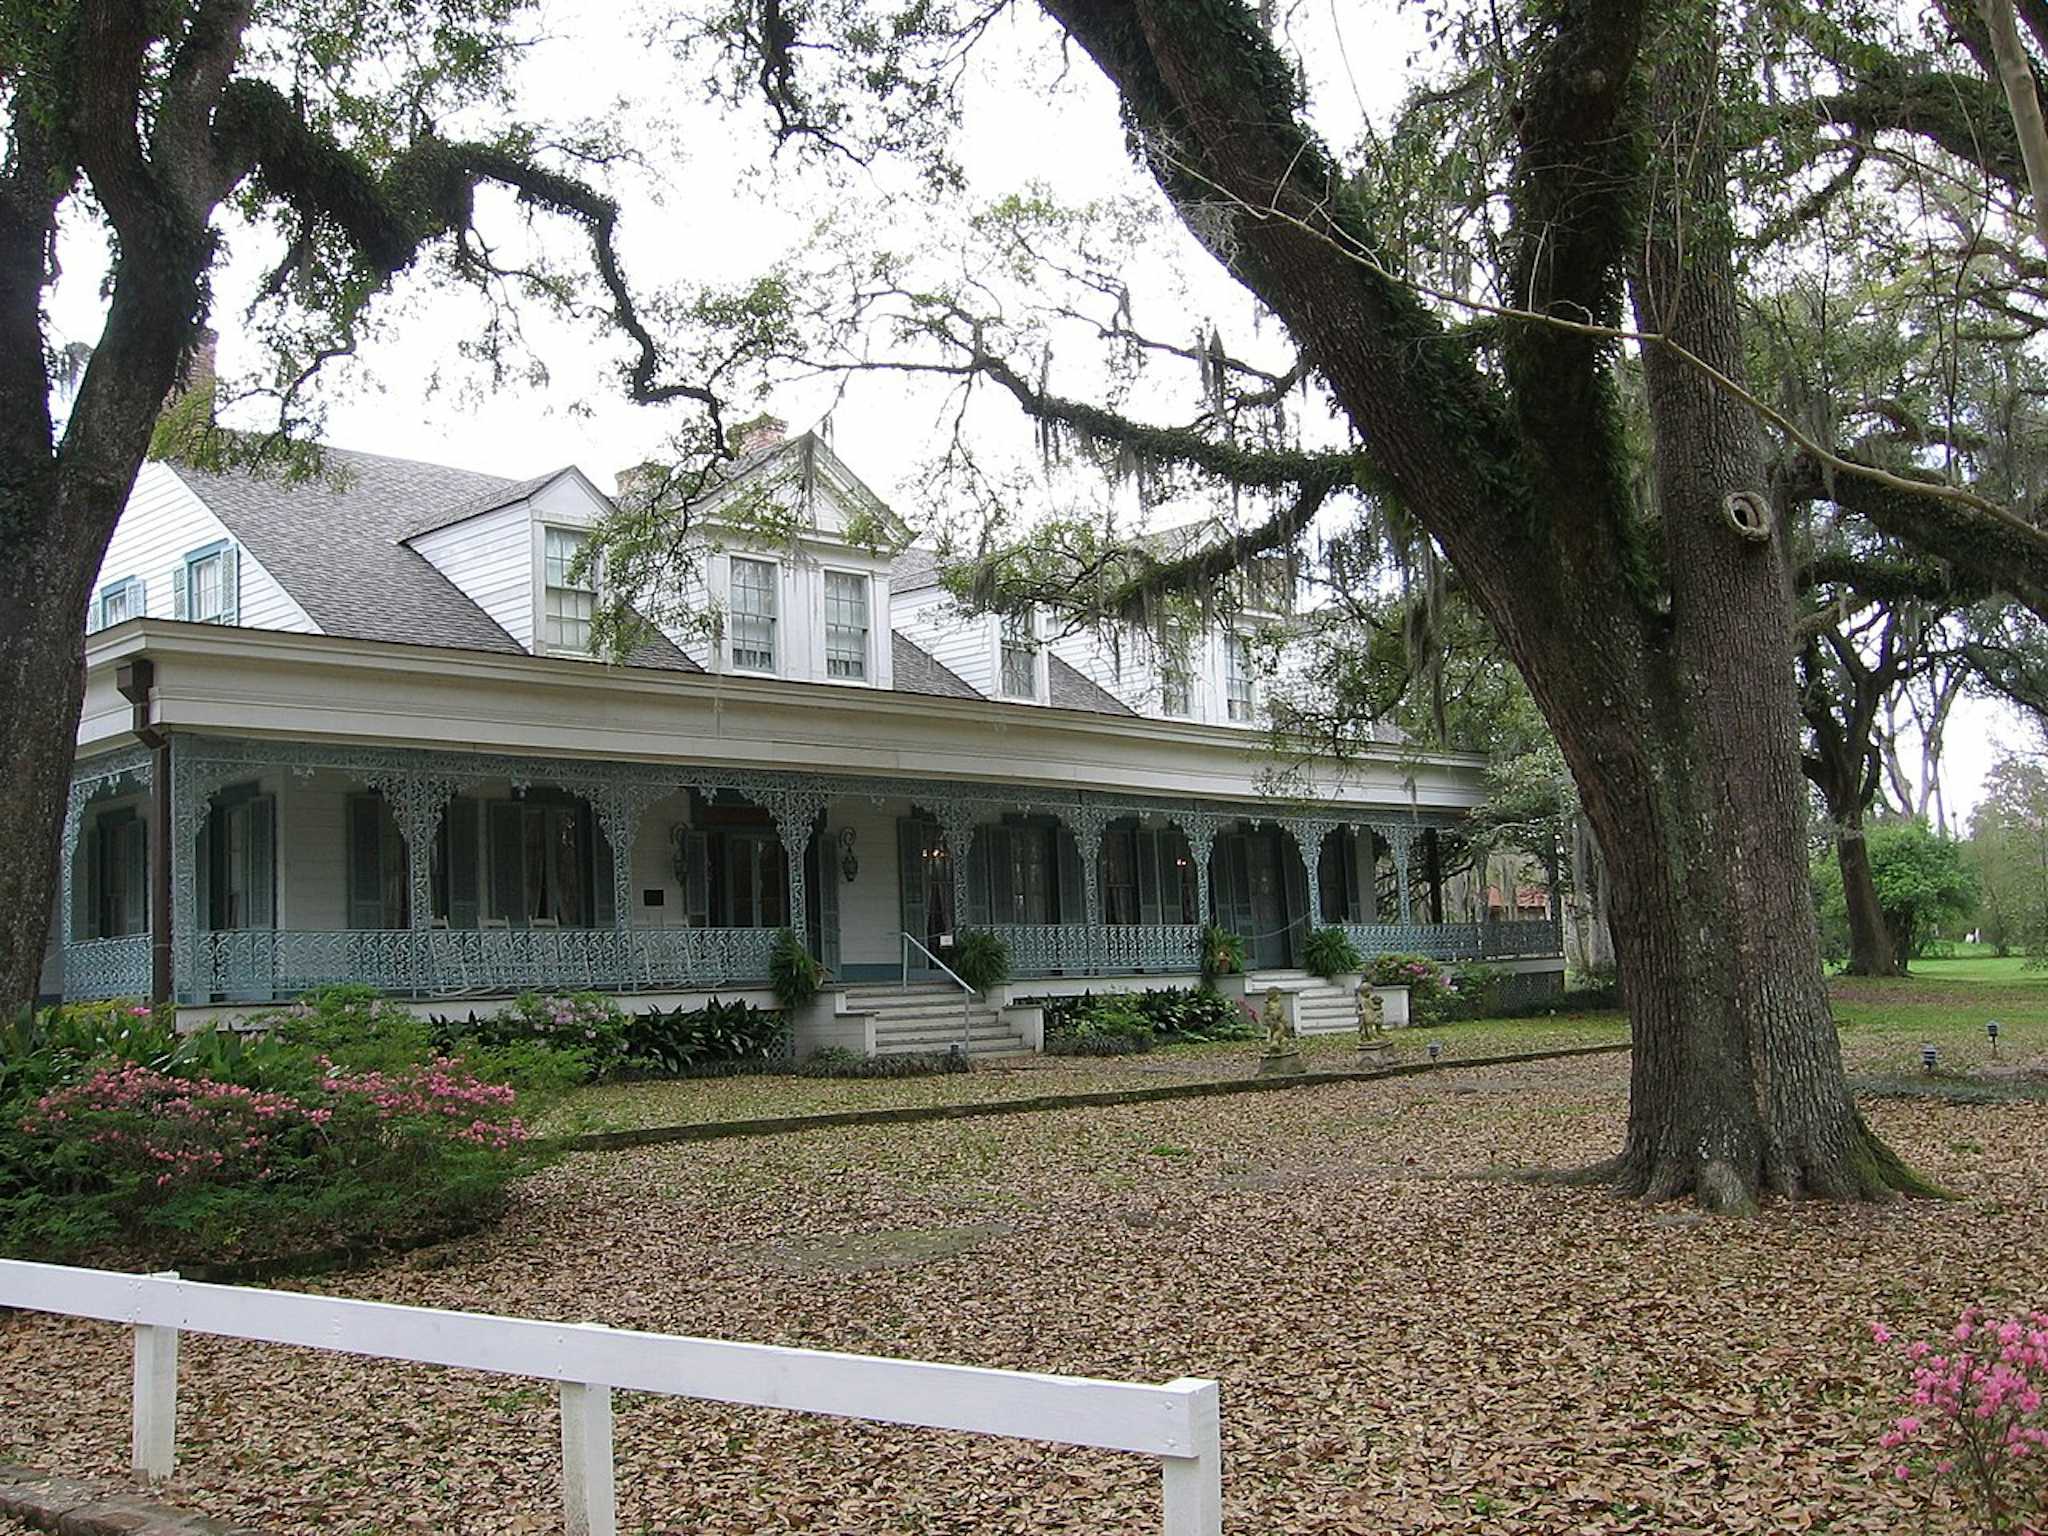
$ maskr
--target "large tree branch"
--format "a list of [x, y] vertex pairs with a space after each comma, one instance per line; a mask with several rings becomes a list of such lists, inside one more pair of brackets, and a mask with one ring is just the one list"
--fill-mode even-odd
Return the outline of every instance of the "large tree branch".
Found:
[[2036, 230], [2044, 246], [2048, 246], [2048, 126], [2044, 126], [2040, 95], [2035, 74], [2020, 37], [2011, 0], [1977, 0], [1995, 63], [1996, 76], [2006, 96], [2018, 140], [2033, 205]]
[[1923, 492], [1910, 474], [1889, 472], [1882, 478], [1841, 474], [1814, 456], [1802, 453], [1783, 471], [1786, 494], [1794, 500], [1827, 500], [1865, 519], [1880, 532], [1953, 566], [1959, 582], [2009, 593], [2037, 615], [2048, 619], [2048, 533], [2007, 512], [1959, 503], [1943, 493], [1949, 489], [1930, 480]]
[[160, 178], [175, 190], [188, 211], [204, 220], [228, 186], [214, 157], [210, 121], [240, 55], [242, 38], [254, 9], [253, 0], [204, 0], [197, 6], [174, 55], [151, 136], [151, 158]]
[[427, 244], [446, 236], [464, 237], [472, 226], [475, 188], [488, 181], [512, 188], [523, 201], [571, 219], [583, 226], [614, 322], [636, 349], [628, 368], [628, 393], [638, 403], [665, 403], [685, 398], [705, 406], [718, 424], [719, 401], [712, 391], [698, 384], [662, 380], [663, 356], [626, 281], [616, 252], [617, 206], [610, 198], [572, 177], [548, 169], [501, 145], [422, 137], [380, 174], [303, 121], [282, 94], [264, 82], [240, 79], [228, 85], [214, 125], [220, 162], [232, 179], [251, 174], [310, 223], [323, 220], [335, 226], [380, 281], [410, 266]]

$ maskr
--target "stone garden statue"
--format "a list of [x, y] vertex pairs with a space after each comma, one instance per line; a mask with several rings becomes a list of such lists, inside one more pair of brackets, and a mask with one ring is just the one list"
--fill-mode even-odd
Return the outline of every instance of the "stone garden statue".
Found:
[[1266, 1029], [1266, 1052], [1276, 1056], [1291, 1053], [1295, 1047], [1295, 1034], [1287, 1016], [1283, 994], [1279, 987], [1271, 987], [1267, 992], [1261, 1019]]
[[1356, 1009], [1358, 1044], [1360, 1049], [1374, 1048], [1384, 1043], [1384, 1003], [1369, 984], [1361, 983], [1356, 992]]

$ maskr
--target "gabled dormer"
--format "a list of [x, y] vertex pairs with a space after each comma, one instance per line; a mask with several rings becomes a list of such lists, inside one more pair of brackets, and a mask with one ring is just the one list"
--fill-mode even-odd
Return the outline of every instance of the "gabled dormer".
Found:
[[569, 467], [510, 485], [438, 513], [401, 539], [503, 628], [523, 648], [536, 656], [591, 657], [592, 633], [601, 582], [601, 568], [578, 570], [578, 558], [593, 530], [611, 509], [608, 499], [579, 469]]
[[[701, 542], [701, 554], [680, 605], [651, 604], [658, 612], [676, 607], [707, 622], [669, 628], [670, 637], [704, 668], [715, 673], [883, 689], [893, 688], [894, 655], [890, 627], [892, 551], [909, 538], [901, 522], [814, 431], [787, 439], [773, 417], [746, 426], [745, 451], [725, 482], [691, 507], [691, 529]], [[629, 494], [630, 472], [620, 477], [620, 494]]]

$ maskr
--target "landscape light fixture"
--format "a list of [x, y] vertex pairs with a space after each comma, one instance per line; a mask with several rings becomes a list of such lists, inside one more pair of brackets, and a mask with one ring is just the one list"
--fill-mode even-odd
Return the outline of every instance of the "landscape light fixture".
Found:
[[1924, 1070], [1931, 1075], [1934, 1071], [1937, 1063], [1937, 1049], [1931, 1042], [1923, 1044], [1921, 1055]]
[[1441, 1042], [1432, 1040], [1428, 1045], [1428, 1053], [1430, 1060], [1433, 1065], [1439, 1061], [1442, 1053], [1443, 1047]]
[[1994, 1019], [1988, 1021], [1985, 1027], [1987, 1036], [1994, 1056], [1998, 1055], [1998, 1043], [2000, 1032], [2000, 1022]]

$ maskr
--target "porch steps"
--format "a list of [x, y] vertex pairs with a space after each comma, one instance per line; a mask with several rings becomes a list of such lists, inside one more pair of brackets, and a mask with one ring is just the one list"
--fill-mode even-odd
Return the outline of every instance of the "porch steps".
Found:
[[[844, 1007], [848, 1011], [875, 1014], [875, 1046], [877, 1055], [948, 1051], [963, 1040], [962, 991], [949, 983], [930, 985], [892, 986], [859, 986], [847, 988]], [[1022, 1035], [1004, 1023], [999, 1013], [978, 996], [968, 1001], [966, 1035], [968, 1054], [989, 1056], [1022, 1053], [1026, 1049]]]
[[1296, 995], [1297, 1032], [1303, 1035], [1348, 1032], [1356, 1029], [1356, 1004], [1352, 993], [1347, 989], [1297, 969], [1258, 972], [1247, 978], [1247, 1000], [1256, 1012], [1262, 1005], [1264, 993], [1268, 986], [1277, 986]]

